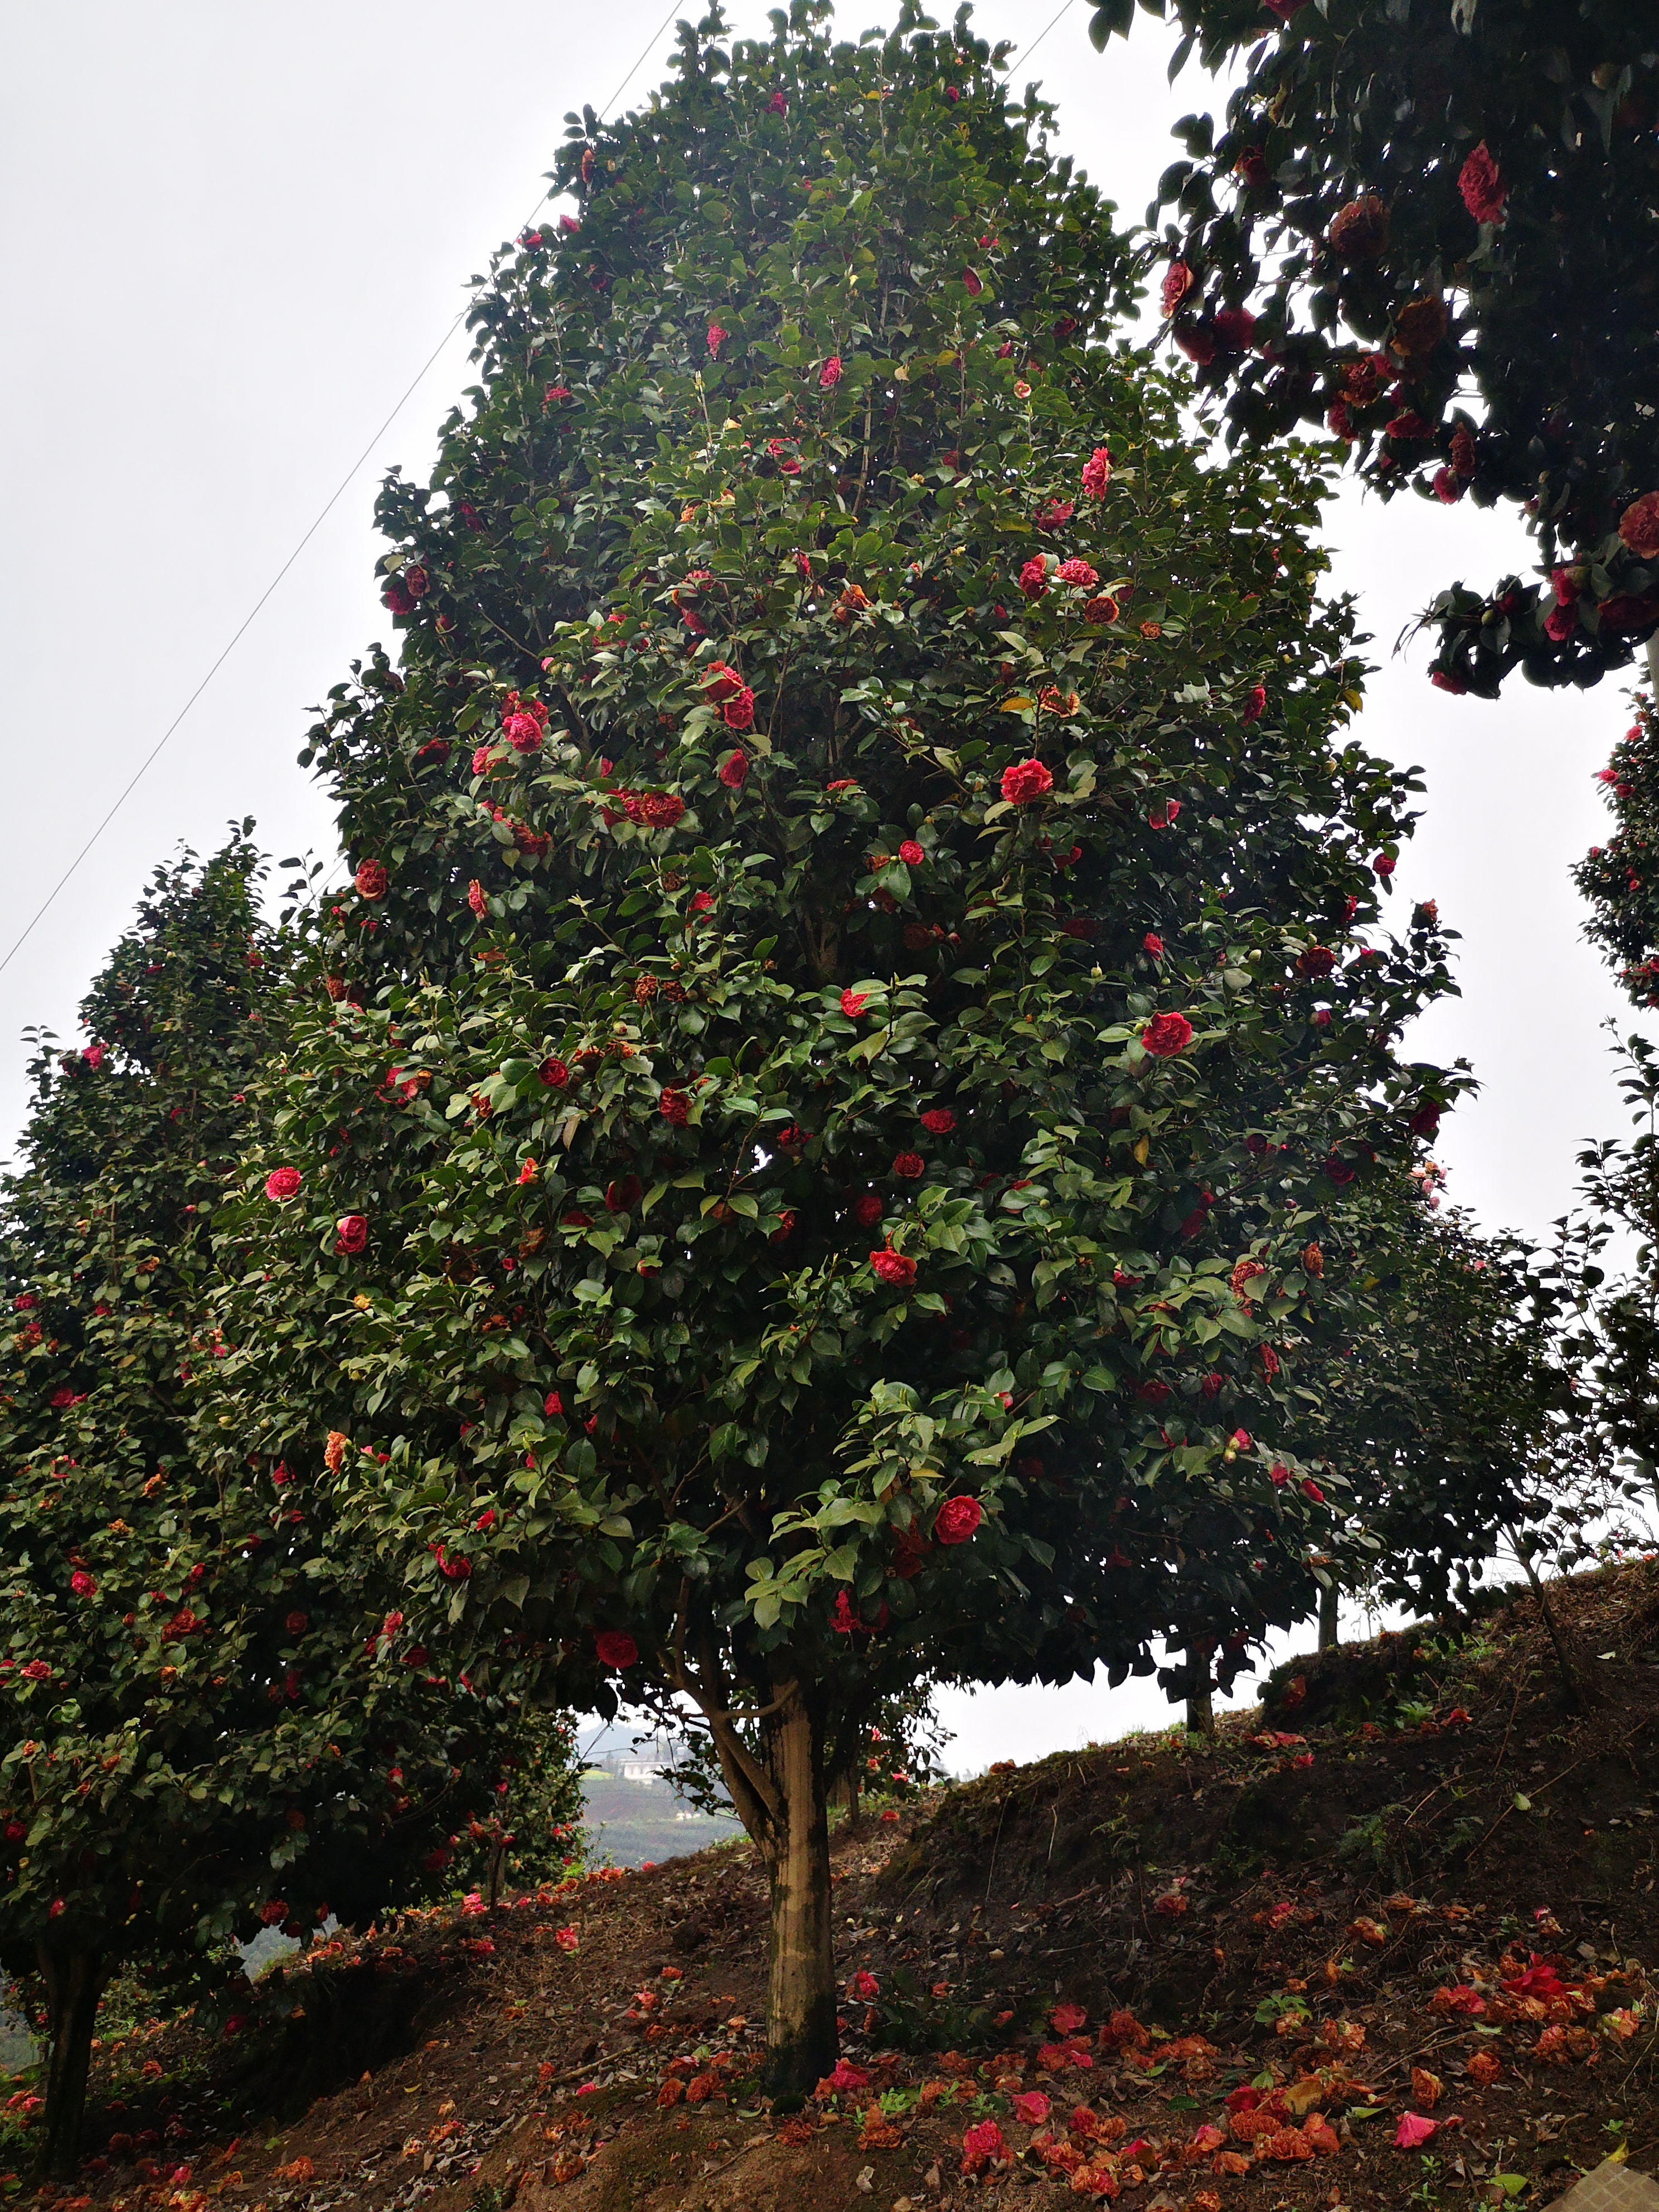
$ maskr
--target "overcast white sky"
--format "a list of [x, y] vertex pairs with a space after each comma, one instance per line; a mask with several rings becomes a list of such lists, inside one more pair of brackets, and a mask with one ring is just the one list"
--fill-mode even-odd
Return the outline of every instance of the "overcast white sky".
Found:
[[[0, 361], [8, 526], [0, 546], [0, 632], [9, 681], [5, 758], [13, 800], [0, 821], [0, 957], [272, 578], [444, 332], [492, 246], [533, 214], [568, 109], [606, 103], [642, 51], [633, 99], [653, 83], [672, 41], [660, 1], [453, 0], [293, 0], [276, 11], [198, 0], [59, 0], [46, 7], [3, 9], [9, 64], [0, 92], [0, 295], [11, 337]], [[1486, 1088], [1448, 1123], [1442, 1147], [1455, 1195], [1494, 1225], [1540, 1234], [1571, 1200], [1578, 1143], [1622, 1121], [1600, 1026], [1620, 1005], [1583, 930], [1567, 869], [1604, 831], [1592, 775], [1628, 720], [1620, 687], [1543, 695], [1517, 684], [1500, 705], [1448, 698], [1427, 685], [1421, 644], [1392, 658], [1395, 638], [1437, 586], [1527, 564], [1521, 532], [1504, 517], [1346, 495], [1329, 521], [1340, 582], [1356, 591], [1380, 661], [1359, 732], [1376, 750], [1427, 769], [1426, 817], [1397, 875], [1397, 906], [1431, 895], [1462, 935], [1462, 997], [1424, 1023], [1421, 1051], [1472, 1059]], [[465, 344], [456, 336], [41, 926], [0, 977], [0, 1141], [9, 1142], [26, 1109], [24, 1024], [72, 1031], [79, 994], [128, 917], [148, 871], [182, 841], [210, 850], [229, 817], [252, 812], [270, 853], [334, 852], [328, 811], [294, 762], [314, 704], [386, 624], [373, 584], [372, 493], [385, 465], [425, 475], [441, 415], [466, 381]], [[1148, 16], [1097, 58], [1085, 37], [1090, 0], [1072, 0], [1030, 64], [1060, 108], [1063, 147], [1137, 217], [1171, 154], [1168, 125], [1206, 93], [1195, 70], [1167, 86], [1168, 33]], [[1159, 1698], [1074, 1690], [951, 1701], [964, 1765], [1071, 1744], [1162, 1715]], [[978, 27], [1030, 47], [1054, 16], [1056, 0], [984, 0]], [[892, 14], [872, 0], [843, 0], [848, 33]], [[764, 32], [760, 0], [738, 0], [738, 30]]]

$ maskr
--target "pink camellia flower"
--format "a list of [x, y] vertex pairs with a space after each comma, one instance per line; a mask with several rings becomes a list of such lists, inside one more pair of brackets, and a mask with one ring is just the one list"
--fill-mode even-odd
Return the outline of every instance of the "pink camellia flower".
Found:
[[934, 1539], [942, 1545], [951, 1546], [966, 1542], [975, 1534], [982, 1520], [982, 1508], [977, 1499], [969, 1496], [955, 1496], [946, 1499], [939, 1508], [933, 1527]]
[[711, 358], [718, 358], [720, 348], [730, 334], [715, 320], [710, 320], [706, 331], [706, 343], [708, 353]]
[[1073, 557], [1060, 563], [1055, 573], [1055, 580], [1092, 592], [1099, 580], [1098, 573], [1090, 563], [1080, 558]]
[[1027, 805], [1044, 796], [1053, 787], [1053, 775], [1044, 763], [1036, 758], [1010, 764], [1002, 773], [1000, 787], [1002, 798], [1007, 803], [1018, 805]]
[[556, 1930], [554, 1937], [556, 1946], [566, 1953], [574, 1953], [579, 1948], [579, 1933], [574, 1926], [567, 1926]]
[[1152, 959], [1162, 959], [1165, 949], [1162, 940], [1156, 933], [1148, 932], [1143, 938], [1142, 948]]
[[1249, 1451], [1252, 1448], [1252, 1440], [1248, 1432], [1241, 1428], [1233, 1431], [1230, 1442], [1233, 1448], [1240, 1451]]
[[1084, 465], [1081, 474], [1081, 486], [1085, 495], [1096, 499], [1103, 498], [1111, 476], [1112, 459], [1109, 450], [1104, 447], [1098, 447], [1093, 450], [1090, 459]]
[[780, 116], [787, 115], [788, 109], [787, 100], [781, 89], [775, 91], [768, 103], [767, 112]]
[[602, 1665], [611, 1670], [623, 1671], [634, 1666], [638, 1661], [638, 1650], [635, 1640], [624, 1632], [612, 1630], [602, 1630], [596, 1632], [594, 1641], [595, 1653]]
[[1428, 2140], [1437, 2130], [1438, 2123], [1407, 2111], [1401, 2115], [1394, 2140], [1395, 2146], [1405, 2149], [1415, 2148]]
[[487, 913], [487, 897], [478, 879], [473, 879], [469, 883], [467, 902], [471, 913], [479, 919], [484, 918]]
[[1041, 556], [1028, 560], [1020, 569], [1018, 579], [1018, 587], [1024, 595], [1031, 599], [1042, 596], [1048, 588], [1048, 573], [1046, 562]]
[[471, 772], [474, 776], [481, 776], [488, 772], [493, 763], [493, 745], [488, 742], [476, 748], [471, 757]]
[[361, 1254], [366, 1247], [368, 1224], [365, 1216], [352, 1213], [339, 1218], [337, 1223], [337, 1235], [334, 1250], [338, 1255], [350, 1255]]
[[843, 1016], [854, 1020], [861, 1015], [867, 1003], [868, 994], [857, 993], [847, 988], [840, 994], [840, 1007]]
[[839, 355], [833, 355], [825, 360], [820, 369], [818, 379], [820, 388], [827, 390], [833, 389], [842, 379], [842, 364]]
[[965, 2130], [963, 2141], [963, 2170], [965, 2174], [979, 2172], [989, 2162], [1007, 2162], [1008, 2150], [1000, 2126], [994, 2119], [984, 2119], [971, 2125]]
[[83, 1064], [90, 1070], [95, 1072], [101, 1065], [106, 1048], [102, 1042], [94, 1042], [83, 1049], [81, 1055]]
[[355, 872], [354, 881], [356, 890], [366, 901], [375, 902], [385, 896], [388, 882], [387, 871], [379, 860], [368, 859], [361, 862]]
[[1183, 1051], [1192, 1038], [1193, 1028], [1188, 1018], [1178, 1012], [1155, 1014], [1142, 1030], [1140, 1039], [1143, 1048], [1152, 1056], [1161, 1058], [1173, 1057]]
[[1467, 157], [1458, 176], [1458, 189], [1468, 213], [1480, 224], [1496, 224], [1504, 222], [1507, 190], [1495, 161], [1482, 141]]
[[924, 862], [926, 856], [923, 848], [913, 839], [902, 842], [898, 849], [898, 858], [908, 866], [919, 866]]
[[1267, 696], [1265, 687], [1258, 684], [1252, 690], [1246, 705], [1241, 714], [1241, 720], [1247, 723], [1254, 722], [1261, 717], [1265, 709]]
[[1172, 316], [1191, 289], [1194, 282], [1193, 272], [1184, 262], [1177, 261], [1171, 264], [1166, 272], [1160, 289], [1160, 297], [1163, 313], [1167, 318]]
[[717, 772], [718, 779], [726, 788], [735, 791], [741, 788], [746, 779], [750, 765], [747, 755], [739, 748], [733, 750], [721, 763]]
[[892, 1287], [907, 1288], [913, 1286], [916, 1279], [917, 1264], [915, 1260], [886, 1249], [869, 1254], [869, 1264], [879, 1279]]
[[82, 1570], [76, 1570], [71, 1576], [70, 1584], [70, 1591], [77, 1596], [87, 1597], [96, 1594], [97, 1586], [93, 1576]]
[[1024, 2124], [1034, 2127], [1041, 2126], [1048, 2118], [1050, 2109], [1050, 2099], [1040, 2090], [1015, 2094], [1012, 2100], [1012, 2107], [1015, 2118]]
[[268, 1176], [264, 1187], [266, 1198], [275, 1202], [283, 1202], [296, 1195], [301, 1187], [302, 1179], [299, 1171], [291, 1166], [285, 1165], [277, 1168]]
[[1659, 559], [1659, 491], [1652, 491], [1638, 499], [1626, 508], [1620, 518], [1619, 532], [1622, 543], [1642, 560]]
[[522, 754], [538, 750], [542, 742], [542, 724], [527, 712], [514, 712], [503, 718], [502, 732], [515, 750]]

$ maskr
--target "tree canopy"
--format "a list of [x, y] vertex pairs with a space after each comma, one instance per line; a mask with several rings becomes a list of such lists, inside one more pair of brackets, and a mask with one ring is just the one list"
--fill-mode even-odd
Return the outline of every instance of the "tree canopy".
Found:
[[[1539, 684], [1594, 684], [1659, 629], [1659, 278], [1652, 245], [1659, 207], [1659, 33], [1646, 0], [1140, 0], [1182, 26], [1175, 68], [1194, 52], [1212, 70], [1249, 49], [1222, 118], [1194, 113], [1176, 126], [1187, 153], [1164, 173], [1155, 205], [1171, 210], [1163, 300], [1173, 336], [1224, 409], [1231, 436], [1261, 442], [1323, 422], [1372, 489], [1519, 508], [1536, 547], [1540, 582], [1513, 575], [1439, 592], [1427, 614], [1440, 639], [1431, 673], [1442, 688], [1492, 697], [1514, 668]], [[1130, 26], [1134, 0], [1107, 0], [1092, 19], [1097, 43]]]
[[213, 860], [159, 869], [137, 919], [84, 1002], [90, 1044], [65, 1052], [40, 1040], [34, 1106], [0, 1215], [0, 1267], [14, 1322], [0, 1383], [0, 1547], [8, 1615], [0, 1685], [0, 1958], [46, 1982], [52, 2047], [40, 2158], [57, 2174], [73, 2166], [96, 2004], [112, 1972], [130, 1966], [164, 1986], [190, 1975], [232, 2033], [242, 1975], [229, 1940], [270, 1926], [304, 1935], [331, 1911], [349, 1923], [441, 1887], [471, 1817], [495, 1815], [523, 1733], [501, 1699], [459, 1694], [402, 1627], [392, 1581], [342, 1531], [313, 1472], [228, 1451], [210, 1469], [191, 1431], [228, 1346], [212, 1318], [214, 1214], [247, 1131], [246, 1097], [280, 1023], [289, 981], [281, 940], [257, 915], [258, 860], [245, 826]]

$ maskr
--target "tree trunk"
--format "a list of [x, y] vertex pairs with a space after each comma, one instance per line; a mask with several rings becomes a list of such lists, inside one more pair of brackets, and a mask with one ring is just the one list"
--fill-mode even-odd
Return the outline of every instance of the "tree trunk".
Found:
[[1335, 1583], [1322, 1587], [1319, 1604], [1317, 1650], [1322, 1652], [1337, 1649], [1340, 1642], [1339, 1589]]
[[1190, 1692], [1186, 1701], [1186, 1726], [1189, 1733], [1212, 1738], [1215, 1733], [1212, 1684], [1210, 1676], [1208, 1659], [1190, 1650], [1187, 1654], [1189, 1668], [1202, 1668], [1202, 1682]]
[[750, 1753], [728, 1722], [708, 1716], [732, 1801], [763, 1858], [770, 1890], [765, 2087], [783, 2110], [797, 2108], [837, 2060], [836, 1992], [830, 1914], [829, 1834], [822, 1718], [794, 1683], [781, 1687], [759, 1720], [759, 1757]]
[[104, 1981], [99, 1954], [57, 1951], [44, 1942], [38, 1946], [38, 1962], [47, 1991], [50, 2049], [43, 2127], [36, 2156], [36, 2173], [44, 2180], [67, 2181], [77, 2166], [94, 2027]]

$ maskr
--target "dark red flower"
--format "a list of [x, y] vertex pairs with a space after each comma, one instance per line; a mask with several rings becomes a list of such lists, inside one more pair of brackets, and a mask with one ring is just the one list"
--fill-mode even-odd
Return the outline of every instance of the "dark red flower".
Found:
[[855, 1200], [851, 1209], [854, 1220], [858, 1226], [866, 1230], [874, 1226], [881, 1220], [884, 1210], [882, 1200], [873, 1193], [866, 1193]]
[[1618, 534], [1625, 545], [1642, 560], [1659, 559], [1659, 491], [1652, 491], [1632, 501], [1620, 514]]
[[1109, 449], [1103, 446], [1095, 448], [1081, 471], [1081, 487], [1085, 495], [1096, 499], [1103, 498], [1111, 477], [1112, 459]]
[[895, 1156], [891, 1164], [891, 1170], [895, 1176], [906, 1179], [919, 1179], [925, 1172], [925, 1162], [921, 1156], [908, 1151], [902, 1151]]
[[1218, 309], [1212, 319], [1212, 326], [1223, 349], [1231, 352], [1241, 352], [1249, 349], [1253, 340], [1256, 319], [1249, 309], [1238, 307]]
[[476, 917], [482, 919], [486, 916], [488, 909], [487, 897], [478, 879], [472, 879], [469, 884], [467, 901], [470, 908]]
[[1480, 224], [1496, 224], [1504, 222], [1507, 190], [1495, 161], [1482, 141], [1467, 157], [1458, 176], [1458, 189], [1469, 215]]
[[1377, 196], [1366, 195], [1344, 205], [1333, 218], [1327, 233], [1328, 244], [1342, 262], [1351, 264], [1376, 259], [1382, 252], [1389, 235], [1387, 204]]
[[1181, 1012], [1155, 1014], [1142, 1030], [1140, 1040], [1144, 1048], [1151, 1055], [1161, 1058], [1173, 1057], [1186, 1048], [1194, 1033], [1190, 1021]]
[[1082, 611], [1084, 621], [1091, 624], [1100, 625], [1115, 623], [1121, 617], [1119, 601], [1109, 594], [1103, 594], [1089, 599]]
[[337, 1255], [350, 1255], [359, 1254], [365, 1249], [368, 1233], [367, 1218], [360, 1214], [352, 1213], [339, 1218], [337, 1223], [337, 1235], [334, 1249]]
[[1160, 288], [1160, 297], [1163, 313], [1167, 318], [1172, 316], [1190, 291], [1194, 283], [1193, 272], [1183, 261], [1176, 261], [1166, 271]]
[[841, 1012], [848, 1018], [857, 1018], [863, 1012], [867, 1002], [868, 994], [857, 993], [847, 988], [841, 992], [840, 1000]]
[[818, 381], [820, 388], [827, 390], [834, 388], [842, 379], [842, 364], [839, 356], [833, 355], [825, 360], [819, 372]]
[[727, 788], [734, 791], [741, 788], [746, 779], [750, 765], [747, 755], [740, 749], [736, 749], [721, 763], [717, 772], [719, 781]]
[[735, 732], [742, 732], [752, 727], [755, 714], [755, 697], [752, 690], [744, 685], [735, 696], [726, 701], [721, 709], [722, 719], [726, 727]]
[[918, 866], [923, 864], [926, 857], [923, 848], [912, 839], [902, 842], [898, 849], [898, 858], [908, 866]]
[[954, 1496], [944, 1500], [936, 1516], [932, 1534], [940, 1545], [952, 1546], [969, 1540], [982, 1521], [982, 1508], [977, 1499], [965, 1496]]
[[624, 1632], [612, 1630], [601, 1630], [595, 1633], [594, 1644], [596, 1656], [603, 1666], [614, 1671], [623, 1671], [637, 1664], [638, 1650], [635, 1640]]
[[946, 1107], [927, 1109], [919, 1116], [921, 1126], [932, 1134], [940, 1136], [952, 1133], [957, 1128], [957, 1121], [954, 1112]]
[[1142, 939], [1142, 950], [1155, 960], [1163, 958], [1165, 948], [1161, 938], [1153, 933], [1147, 933]]
[[1161, 1406], [1172, 1395], [1170, 1386], [1160, 1380], [1146, 1381], [1138, 1386], [1136, 1395], [1143, 1401], [1154, 1407]]
[[609, 1182], [605, 1194], [605, 1200], [607, 1210], [615, 1212], [627, 1212], [638, 1203], [643, 1188], [638, 1176], [629, 1174]]
[[1040, 556], [1034, 556], [1023, 565], [1018, 577], [1018, 587], [1024, 595], [1031, 600], [1046, 593], [1048, 584], [1048, 572], [1046, 562]]
[[546, 1395], [544, 1404], [544, 1414], [549, 1418], [562, 1416], [565, 1411], [560, 1394], [555, 1389]]
[[683, 1091], [665, 1085], [660, 1094], [658, 1109], [660, 1116], [675, 1127], [684, 1127], [688, 1120], [690, 1101]]
[[1258, 684], [1252, 690], [1246, 705], [1241, 714], [1241, 720], [1247, 723], [1253, 722], [1261, 717], [1265, 709], [1267, 697], [1265, 688]]
[[538, 1072], [540, 1081], [548, 1087], [562, 1089], [568, 1084], [569, 1070], [567, 1065], [556, 1055], [549, 1055], [540, 1065]]
[[374, 902], [384, 896], [388, 884], [387, 871], [379, 860], [368, 859], [360, 863], [355, 872], [354, 883], [359, 896], [367, 901]]

